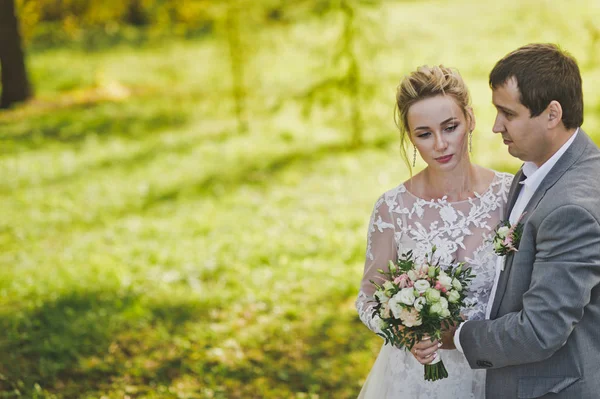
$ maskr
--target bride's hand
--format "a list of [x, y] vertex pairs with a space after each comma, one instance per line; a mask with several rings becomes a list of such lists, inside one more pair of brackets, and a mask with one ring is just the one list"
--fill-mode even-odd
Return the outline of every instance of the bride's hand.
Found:
[[438, 356], [437, 351], [440, 347], [442, 345], [440, 341], [434, 340], [433, 341], [428, 337], [424, 337], [423, 340], [416, 343], [415, 344], [410, 351], [418, 362], [424, 365], [430, 363]]

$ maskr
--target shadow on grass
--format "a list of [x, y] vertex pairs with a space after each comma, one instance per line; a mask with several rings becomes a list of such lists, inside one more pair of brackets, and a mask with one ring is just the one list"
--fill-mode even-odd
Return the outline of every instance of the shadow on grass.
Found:
[[[143, 356], [146, 349], [169, 342], [168, 336], [177, 333], [189, 322], [207, 317], [207, 308], [197, 303], [176, 303], [172, 301], [145, 304], [142, 296], [130, 292], [120, 293], [112, 291], [97, 291], [93, 292], [74, 292], [43, 303], [31, 311], [6, 312], [0, 315], [0, 328], [3, 332], [0, 342], [0, 393], [18, 392], [26, 397], [34, 394], [36, 384], [51, 392], [60, 393], [61, 397], [79, 398], [84, 392], [96, 392], [102, 386], [110, 385], [111, 380], [129, 372], [127, 362], [134, 356]], [[155, 359], [159, 364], [158, 369], [165, 370], [155, 376], [160, 379], [168, 380], [177, 366], [167, 355], [164, 359]], [[156, 337], [155, 328], [161, 330], [163, 335]]]
[[[200, 371], [204, 384], [215, 391], [215, 397], [233, 398], [265, 398], [298, 397], [299, 392], [310, 398], [312, 394], [326, 398], [356, 398], [362, 383], [366, 378], [382, 340], [370, 331], [360, 321], [353, 305], [357, 289], [352, 282], [329, 290], [315, 292], [311, 295], [289, 300], [303, 302], [289, 308], [270, 323], [261, 325], [261, 332], [250, 339], [240, 338], [239, 342], [245, 354], [241, 361], [231, 361], [234, 356], [228, 351], [222, 358], [206, 358]], [[228, 345], [217, 339], [216, 344], [226, 349]], [[266, 309], [267, 315], [272, 310]]]
[[[328, 314], [309, 321], [297, 321], [292, 323], [293, 327], [284, 333], [274, 331], [259, 338], [252, 348], [245, 348], [246, 360], [235, 365], [213, 362], [205, 362], [202, 374], [207, 387], [221, 387], [224, 398], [259, 398], [296, 397], [297, 393], [312, 394], [328, 398], [355, 398], [358, 394], [361, 382], [366, 378], [369, 368], [375, 358], [372, 354], [373, 343], [379, 344], [379, 339], [362, 324], [353, 310], [331, 309]], [[289, 321], [281, 320], [282, 325], [289, 324]], [[305, 314], [305, 318], [310, 319], [313, 315]]]
[[170, 128], [176, 128], [185, 125], [189, 119], [189, 111], [182, 106], [176, 113], [169, 102], [141, 98], [135, 100], [123, 102], [104, 102], [74, 105], [67, 108], [60, 108], [47, 113], [20, 119], [19, 121], [0, 122], [0, 143], [3, 148], [1, 153], [10, 153], [39, 148], [52, 142], [69, 143], [73, 144], [81, 142], [92, 136], [101, 139], [110, 136], [137, 138], [146, 136], [150, 133]]
[[260, 398], [291, 397], [300, 392], [318, 394], [322, 397], [349, 398], [355, 397], [372, 361], [373, 334], [362, 325], [353, 309], [341, 304], [348, 301], [351, 289], [340, 292], [327, 292], [316, 315], [299, 305], [297, 311], [287, 313], [267, 324], [260, 324], [260, 333], [241, 342], [242, 359], [226, 356], [222, 363], [206, 356], [212, 346], [236, 339], [231, 333], [220, 334], [209, 330], [211, 304], [165, 298], [149, 300], [149, 296], [128, 292], [104, 291], [74, 292], [40, 304], [33, 309], [0, 314], [0, 327], [3, 333], [0, 343], [0, 393], [2, 397], [30, 397], [47, 397], [38, 395], [38, 390], [64, 398], [99, 397], [105, 395], [124, 397], [126, 389], [135, 390], [132, 397], [165, 391], [164, 397], [176, 397], [166, 393], [183, 380], [192, 382], [187, 391], [201, 394], [202, 387], [215, 388], [215, 397], [232, 398]]

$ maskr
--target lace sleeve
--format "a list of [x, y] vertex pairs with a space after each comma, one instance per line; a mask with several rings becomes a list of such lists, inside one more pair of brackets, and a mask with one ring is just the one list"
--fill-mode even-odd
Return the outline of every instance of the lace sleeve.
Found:
[[390, 210], [390, 206], [386, 201], [384, 195], [377, 200], [372, 213], [368, 229], [366, 257], [363, 276], [361, 282], [359, 294], [355, 304], [361, 321], [370, 329], [376, 333], [380, 332], [378, 316], [373, 317], [373, 295], [375, 290], [373, 285], [370, 280], [376, 281], [381, 278], [376, 269], [387, 269], [389, 260], [396, 261], [397, 257], [397, 249], [394, 236], [395, 234], [395, 227]]

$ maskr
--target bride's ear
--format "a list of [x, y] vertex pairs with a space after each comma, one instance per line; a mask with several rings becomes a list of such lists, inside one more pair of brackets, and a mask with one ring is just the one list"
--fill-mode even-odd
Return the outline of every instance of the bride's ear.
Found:
[[467, 106], [466, 109], [466, 114], [469, 131], [474, 131], [476, 126], [476, 122], [473, 110], [471, 106]]

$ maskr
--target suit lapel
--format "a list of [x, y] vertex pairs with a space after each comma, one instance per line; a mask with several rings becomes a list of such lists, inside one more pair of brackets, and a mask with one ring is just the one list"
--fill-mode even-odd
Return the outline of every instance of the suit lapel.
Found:
[[526, 177], [523, 172], [522, 167], [521, 167], [514, 177], [511, 187], [509, 191], [506, 212], [505, 217], [507, 220], [515, 204], [522, 185], [520, 184]]
[[[490, 318], [495, 318], [500, 303], [503, 296], [508, 274], [506, 271], [512, 264], [512, 253], [506, 256], [504, 260], [504, 270], [500, 275], [490, 315]], [[526, 178], [521, 167], [514, 178], [509, 191], [505, 219], [508, 219], [517, 199], [522, 186], [521, 183]]]
[[[552, 168], [542, 181], [524, 209], [522, 218], [520, 222], [525, 226], [529, 218], [545, 194], [581, 156], [588, 144], [592, 141], [581, 128], [575, 139], [571, 145]], [[508, 278], [511, 271], [514, 257], [514, 253], [509, 253], [505, 259], [505, 266], [499, 277], [498, 284], [490, 315], [492, 319], [496, 318], [498, 310], [504, 296], [507, 286]], [[515, 187], [514, 181], [510, 191], [513, 195], [509, 197], [509, 206], [507, 215], [509, 216], [518, 196], [518, 189], [514, 191]], [[515, 180], [523, 178], [522, 169], [515, 176]], [[516, 184], [521, 187], [520, 180]]]

